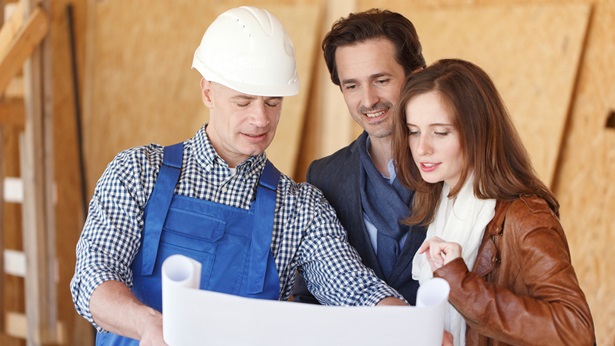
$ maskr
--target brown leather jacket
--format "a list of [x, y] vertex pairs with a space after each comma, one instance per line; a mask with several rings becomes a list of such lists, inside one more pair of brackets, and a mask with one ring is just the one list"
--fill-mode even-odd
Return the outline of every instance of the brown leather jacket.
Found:
[[593, 322], [585, 296], [580, 287], [572, 265], [566, 237], [557, 217], [550, 209], [544, 200], [533, 195], [523, 196], [512, 202], [497, 201], [494, 219], [487, 226], [472, 272], [468, 271], [463, 259], [457, 258], [435, 271], [433, 276], [444, 278], [451, 286], [449, 301], [464, 317], [467, 324], [466, 345], [591, 345], [595, 342]]

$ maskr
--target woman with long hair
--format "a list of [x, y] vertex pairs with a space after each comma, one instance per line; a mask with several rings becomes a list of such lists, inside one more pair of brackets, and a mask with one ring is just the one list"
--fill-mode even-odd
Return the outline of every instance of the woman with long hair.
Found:
[[513, 344], [536, 345], [591, 345], [594, 341], [593, 322], [586, 299], [579, 285], [571, 260], [568, 244], [559, 219], [559, 204], [555, 196], [537, 176], [500, 96], [489, 76], [475, 64], [461, 60], [446, 58], [407, 79], [398, 102], [393, 147], [399, 181], [416, 191], [411, 214], [404, 222], [410, 225], [428, 225], [427, 238], [413, 260], [413, 276], [422, 283], [435, 276], [446, 279], [451, 288], [445, 326], [453, 335], [456, 345], [498, 345]]

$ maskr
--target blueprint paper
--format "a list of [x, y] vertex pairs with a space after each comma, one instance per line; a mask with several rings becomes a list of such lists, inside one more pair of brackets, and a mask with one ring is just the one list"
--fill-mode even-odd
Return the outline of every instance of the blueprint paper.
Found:
[[198, 289], [201, 266], [198, 262], [181, 255], [173, 255], [163, 263], [163, 331], [165, 342], [171, 346], [211, 345], [260, 346], [294, 345], [298, 346], [393, 345], [428, 345], [440, 346], [442, 341], [445, 309], [450, 288], [444, 279], [434, 278], [419, 287], [416, 307], [391, 306], [379, 307], [336, 307], [246, 298]]

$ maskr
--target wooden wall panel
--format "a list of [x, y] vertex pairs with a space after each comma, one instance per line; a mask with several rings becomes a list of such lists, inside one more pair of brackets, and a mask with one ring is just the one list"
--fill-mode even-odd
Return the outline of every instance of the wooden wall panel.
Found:
[[615, 345], [615, 272], [615, 257], [611, 256], [611, 249], [615, 241], [615, 222], [613, 218], [615, 207], [615, 128], [605, 127], [609, 114], [615, 110], [615, 0], [596, 1], [594, 6], [587, 44], [579, 78], [567, 133], [562, 148], [562, 158], [556, 178], [555, 191], [561, 203], [562, 224], [566, 230], [577, 274], [587, 296], [595, 322], [598, 345]]
[[310, 163], [315, 159], [329, 155], [350, 142], [355, 138], [356, 128], [360, 127], [352, 120], [339, 88], [332, 83], [322, 53], [321, 44], [325, 34], [329, 31], [333, 22], [356, 9], [356, 0], [347, 0], [345, 1], [327, 1], [324, 7], [324, 19], [317, 37], [316, 63], [313, 72], [314, 76], [311, 95], [304, 124], [302, 135], [302, 141], [294, 177], [296, 181], [305, 181], [305, 176]]
[[[310, 0], [266, 0], [257, 3], [274, 11], [275, 4], [294, 5], [325, 5], [324, 22], [316, 40], [317, 45], [334, 20], [360, 7], [402, 8], [404, 13], [416, 23], [429, 62], [447, 53], [474, 61], [490, 73], [501, 91], [541, 174], [548, 181], [555, 176], [552, 184], [561, 204], [562, 223], [567, 233], [575, 267], [593, 313], [599, 345], [615, 345], [615, 305], [609, 298], [615, 294], [615, 262], [608, 249], [615, 237], [615, 224], [610, 217], [615, 207], [615, 191], [611, 183], [615, 177], [615, 129], [604, 128], [607, 114], [615, 109], [615, 29], [615, 0], [582, 0], [576, 1], [546, 0], [340, 0], [332, 1]], [[173, 9], [155, 8], [171, 6], [157, 2], [108, 0], [103, 2], [88, 0], [94, 8], [90, 15], [88, 50], [101, 64], [87, 73], [89, 109], [95, 104], [95, 113], [88, 113], [88, 176], [92, 187], [106, 165], [120, 149], [153, 141], [168, 144], [191, 136], [208, 117], [198, 97], [198, 72], [189, 70], [191, 56], [205, 28], [218, 12], [207, 6], [237, 6], [243, 1], [173, 2]], [[356, 126], [347, 112], [340, 91], [331, 84], [318, 47], [312, 55], [317, 61], [312, 82], [317, 90], [326, 89], [325, 95], [318, 93], [310, 94], [308, 101], [310, 108], [295, 177], [301, 180], [308, 163], [341, 147], [355, 137], [348, 129]], [[308, 40], [309, 24], [292, 16], [290, 24], [285, 23], [295, 41]], [[280, 141], [284, 126], [282, 122], [268, 156], [279, 166], [285, 161], [272, 157], [273, 147], [287, 143], [287, 139]], [[302, 119], [289, 113], [299, 96], [285, 100], [283, 119]], [[477, 5], [481, 12], [494, 18], [471, 17], [464, 5]], [[174, 68], [155, 65], [156, 60], [181, 60]], [[303, 95], [311, 89], [303, 83], [311, 72], [300, 72]], [[469, 26], [470, 34], [460, 35], [451, 27]], [[469, 47], [467, 55], [446, 49], [461, 49]], [[107, 70], [105, 84], [98, 84], [102, 72]], [[295, 22], [301, 24], [300, 34], [293, 33]], [[165, 35], [185, 38], [172, 43]], [[123, 93], [105, 90], [123, 86]], [[172, 17], [182, 12], [181, 18], [162, 18], [165, 13]], [[172, 100], [155, 106], [157, 99]], [[435, 17], [438, 27], [428, 29]], [[544, 138], [542, 132], [561, 139]], [[184, 122], [169, 121], [180, 116]], [[562, 153], [560, 163], [556, 165], [558, 153]], [[298, 53], [299, 63], [306, 56]], [[122, 78], [130, 87], [119, 84]], [[145, 58], [137, 53], [150, 52]], [[156, 36], [164, 43], [156, 44]]]
[[[87, 153], [97, 159], [88, 163], [91, 190], [107, 164], [117, 152], [128, 147], [150, 143], [170, 144], [191, 137], [207, 119], [207, 111], [200, 98], [199, 72], [190, 69], [193, 54], [206, 28], [217, 15], [232, 6], [223, 2], [216, 3], [187, 1], [163, 2], [133, 1], [127, 2], [115, 1], [93, 2], [89, 19], [89, 43], [86, 64], [87, 72], [86, 89]], [[267, 154], [281, 171], [293, 175], [300, 139], [300, 132], [307, 100], [314, 55], [316, 34], [320, 13], [318, 5], [271, 5], [266, 8], [278, 16], [294, 39], [298, 63], [298, 71], [302, 90], [301, 95], [285, 99], [283, 114], [276, 137]]]
[[[537, 169], [546, 182], [550, 182], [561, 203], [561, 219], [569, 241], [573, 262], [593, 313], [598, 345], [615, 345], [615, 304], [608, 298], [615, 293], [615, 259], [602, 255], [615, 238], [615, 226], [610, 217], [615, 207], [615, 192], [611, 185], [615, 172], [615, 129], [605, 129], [606, 117], [615, 107], [615, 29], [615, 0], [562, 1], [558, 0], [487, 0], [465, 1], [458, 0], [393, 2], [363, 0], [362, 8], [372, 7], [395, 8], [405, 6], [403, 12], [416, 24], [428, 61], [432, 61], [432, 52], [449, 52], [450, 46], [455, 46], [457, 56], [476, 62], [490, 73], [504, 97]], [[433, 18], [426, 18], [422, 11], [431, 9], [441, 16], [452, 11], [451, 6], [461, 9], [462, 4], [493, 12], [494, 7], [508, 7], [515, 20], [511, 21], [508, 12], [492, 13], [493, 18], [466, 17], [463, 10], [458, 17], [450, 17], [451, 23], [440, 21], [432, 23]], [[483, 42], [485, 38], [498, 39], [493, 33], [501, 31], [500, 22], [508, 23], [510, 32], [503, 32], [495, 44], [505, 50], [506, 54], [494, 52], [494, 41]], [[449, 29], [450, 25], [459, 26], [460, 33], [467, 31], [460, 27], [475, 23], [479, 26], [471, 35], [459, 35]], [[562, 59], [570, 59], [569, 66], [559, 65]], [[575, 24], [575, 29], [569, 28], [571, 18]], [[462, 50], [464, 43], [473, 49]], [[523, 97], [523, 93], [534, 93], [529, 97]], [[543, 133], [560, 139], [546, 138]], [[525, 26], [534, 26], [535, 30], [528, 30]], [[579, 47], [582, 54], [564, 53], [577, 52]], [[549, 116], [541, 116], [545, 112], [552, 112]]]
[[[453, 57], [465, 59], [477, 64], [490, 74], [506, 103], [523, 141], [531, 155], [535, 169], [548, 186], [552, 181], [569, 107], [587, 26], [590, 7], [585, 4], [560, 5], [538, 4], [516, 5], [491, 5], [453, 6], [423, 8], [404, 2], [395, 2], [387, 7], [404, 14], [415, 24], [424, 49], [424, 55], [428, 64], [442, 58]], [[364, 8], [369, 8], [375, 2], [365, 0]]]
[[[568, 236], [573, 260], [581, 284], [588, 298], [595, 322], [598, 345], [615, 345], [615, 305], [607, 298], [615, 294], [615, 259], [603, 255], [615, 237], [615, 226], [610, 217], [615, 206], [615, 194], [612, 187], [615, 154], [614, 129], [605, 128], [606, 118], [614, 109], [615, 78], [613, 71], [615, 57], [614, 0], [561, 1], [557, 0], [420, 0], [402, 1], [358, 0], [357, 10], [375, 7], [397, 9], [412, 19], [417, 26], [432, 26], [437, 28], [418, 30], [429, 62], [438, 57], [432, 51], [447, 52], [451, 44], [454, 49], [461, 50], [460, 40], [467, 44], [472, 55], [457, 55], [476, 62], [488, 71], [496, 81], [513, 115], [522, 111], [515, 119], [520, 131], [525, 131], [524, 123], [536, 121], [535, 125], [545, 129], [550, 136], [555, 133], [561, 140], [546, 140], [530, 127], [527, 134], [521, 134], [535, 161], [540, 157], [548, 157], [548, 177], [561, 203], [562, 223]], [[509, 52], [520, 45], [518, 53], [502, 54], [495, 52], [493, 42], [479, 44], [475, 41], [498, 38], [491, 31], [500, 32], [500, 20], [513, 26], [508, 34], [504, 32], [498, 41]], [[494, 18], [468, 17], [466, 9], [453, 18], [450, 11], [463, 8], [462, 4], [483, 9], [484, 13], [493, 11]], [[551, 122], [529, 114], [528, 107], [542, 110], [557, 111], [558, 122], [554, 129]], [[460, 35], [447, 27], [473, 25], [475, 20], [480, 28], [471, 35]], [[426, 11], [438, 12], [440, 17], [449, 14], [450, 22], [430, 23], [434, 19]], [[492, 8], [507, 6], [516, 17], [511, 23], [508, 12], [500, 13]], [[535, 92], [532, 98], [523, 99], [519, 95], [524, 87]], [[317, 156], [300, 158], [305, 168]], [[331, 89], [331, 100], [341, 97], [338, 90]], [[562, 5], [563, 15], [555, 14], [554, 5]], [[559, 64], [562, 60], [555, 56], [571, 60], [568, 67]], [[575, 17], [575, 30], [569, 27], [570, 16]], [[535, 68], [536, 57], [540, 66], [546, 66], [547, 72]], [[536, 32], [519, 27], [528, 25], [537, 27]], [[536, 99], [537, 95], [550, 97], [548, 102]], [[577, 53], [563, 55], [563, 48]], [[522, 12], [531, 11], [527, 16], [517, 16]], [[328, 11], [337, 2], [327, 5]], [[337, 114], [323, 114], [329, 118]], [[576, 47], [570, 47], [571, 39]], [[578, 5], [579, 11], [571, 10]], [[317, 128], [320, 134], [326, 134]]]
[[205, 108], [201, 101], [198, 72], [191, 70], [192, 56], [208, 23], [215, 18], [215, 12], [207, 2], [181, 1], [169, 2], [129, 1], [90, 1], [88, 10], [84, 97], [85, 149], [87, 160], [89, 195], [108, 162], [112, 160], [116, 153], [124, 149], [153, 142], [168, 145], [193, 136], [205, 120]]

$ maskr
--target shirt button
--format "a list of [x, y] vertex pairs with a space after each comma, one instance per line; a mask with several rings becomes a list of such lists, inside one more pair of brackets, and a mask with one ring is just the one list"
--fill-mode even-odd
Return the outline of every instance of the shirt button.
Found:
[[226, 192], [227, 191], [227, 187], [225, 186], [224, 185], [221, 189], [222, 192]]

